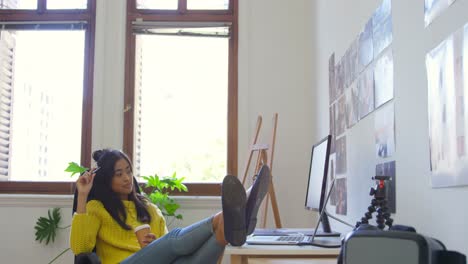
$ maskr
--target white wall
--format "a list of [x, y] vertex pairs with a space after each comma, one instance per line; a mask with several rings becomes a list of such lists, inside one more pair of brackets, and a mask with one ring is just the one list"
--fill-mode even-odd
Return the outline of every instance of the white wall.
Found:
[[[240, 0], [239, 37], [239, 173], [243, 172], [256, 120], [259, 114], [263, 115], [263, 133], [259, 141], [268, 143], [270, 138], [273, 113], [279, 113], [279, 118], [273, 171], [276, 190], [283, 226], [292, 227], [311, 227], [315, 221], [315, 214], [304, 210], [303, 205], [306, 178], [311, 145], [318, 137], [313, 134], [312, 129], [315, 123], [312, 114], [314, 102], [312, 98], [314, 89], [311, 84], [314, 70], [314, 61], [312, 57], [313, 38], [311, 28], [313, 24], [312, 1], [304, 0], [287, 1], [277, 0]], [[98, 0], [97, 5], [96, 46], [94, 85], [93, 134], [92, 149], [107, 147], [121, 148], [123, 140], [123, 79], [125, 44], [125, 0]], [[68, 245], [68, 232], [61, 233], [54, 247], [44, 246], [34, 241], [34, 232], [33, 227], [37, 218], [47, 213], [47, 209], [55, 206], [63, 207], [64, 223], [70, 223], [71, 197], [61, 197], [57, 199], [48, 197], [8, 196], [0, 196], [0, 255], [4, 263], [46, 263]], [[181, 226], [197, 221], [219, 210], [219, 200], [207, 199], [196, 200], [197, 202], [182, 200], [184, 220]], [[67, 253], [58, 263], [71, 263], [71, 254]], [[270, 211], [269, 225], [272, 224]]]
[[[311, 146], [316, 138], [311, 134], [313, 125], [312, 116], [312, 107], [314, 103], [312, 99], [312, 60], [311, 56], [312, 36], [310, 27], [311, 23], [311, 1], [298, 1], [264, 0], [244, 1], [240, 0], [239, 61], [239, 174], [244, 171], [249, 145], [253, 137], [256, 121], [259, 114], [263, 116], [263, 124], [259, 142], [270, 143], [272, 131], [272, 118], [274, 113], [278, 112], [278, 122], [274, 161], [272, 171], [282, 223], [285, 227], [303, 227], [312, 226], [315, 221], [314, 214], [304, 210], [304, 196], [306, 185]], [[272, 213], [269, 212], [268, 226], [273, 226]]]
[[[468, 196], [468, 187], [434, 189], [430, 187], [427, 89], [425, 63], [425, 54], [451, 33], [461, 28], [468, 20], [468, 0], [459, 0], [438, 18], [428, 28], [424, 28], [424, 1], [392, 0], [393, 22], [394, 93], [396, 138], [396, 153], [390, 160], [396, 160], [396, 183], [397, 213], [394, 217], [396, 224], [412, 225], [421, 233], [440, 239], [450, 249], [468, 254], [468, 230], [465, 225], [468, 214], [464, 202]], [[328, 104], [328, 58], [335, 51], [337, 62], [341, 57], [380, 3], [380, 0], [320, 0], [315, 2], [314, 14], [316, 18], [313, 30], [317, 42], [312, 56], [317, 63], [314, 74], [315, 80], [314, 86], [318, 88], [316, 105], [315, 118], [318, 122], [314, 134], [326, 135], [328, 128], [328, 116], [326, 112]], [[348, 216], [362, 216], [366, 210], [365, 200], [369, 201], [368, 188], [373, 184], [371, 180], [377, 161], [373, 152], [369, 152], [369, 139], [373, 142], [374, 113], [362, 120], [347, 133], [348, 164], [348, 186], [356, 186], [354, 190], [348, 188]], [[347, 217], [348, 222], [354, 223], [359, 219]], [[363, 192], [356, 192], [359, 184]]]

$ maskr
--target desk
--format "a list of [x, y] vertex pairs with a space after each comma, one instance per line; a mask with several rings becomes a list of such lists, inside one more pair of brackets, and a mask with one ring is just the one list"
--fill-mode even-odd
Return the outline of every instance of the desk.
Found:
[[289, 245], [285, 246], [273, 245], [243, 245], [245, 246], [237, 247], [227, 246], [225, 250], [225, 255], [230, 256], [231, 264], [300, 264], [304, 263], [313, 264], [335, 264], [340, 250], [339, 248], [324, 248], [312, 246], [295, 246]]

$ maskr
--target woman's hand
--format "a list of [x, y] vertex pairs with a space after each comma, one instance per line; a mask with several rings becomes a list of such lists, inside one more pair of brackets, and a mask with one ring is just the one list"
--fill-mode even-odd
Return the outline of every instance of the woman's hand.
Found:
[[79, 194], [85, 195], [87, 196], [92, 188], [95, 175], [95, 168], [92, 169], [84, 173], [80, 176], [76, 182], [76, 186]]
[[143, 242], [144, 246], [146, 246], [152, 242], [152, 241], [156, 240], [156, 235], [152, 233], [149, 233], [145, 235]]

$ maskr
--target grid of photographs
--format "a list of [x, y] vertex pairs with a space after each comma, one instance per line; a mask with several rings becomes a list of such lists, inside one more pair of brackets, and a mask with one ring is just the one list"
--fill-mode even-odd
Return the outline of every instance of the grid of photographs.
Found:
[[[383, 0], [368, 20], [359, 34], [351, 43], [341, 58], [336, 57], [334, 52], [329, 59], [329, 116], [330, 132], [332, 136], [332, 152], [334, 156], [333, 165], [333, 177], [337, 177], [336, 191], [333, 195], [331, 204], [336, 206], [336, 214], [347, 214], [346, 200], [347, 188], [346, 180], [348, 172], [347, 165], [347, 156], [346, 131], [353, 128], [364, 118], [380, 107], [393, 99], [393, 58], [391, 48], [393, 36], [391, 0]], [[388, 137], [380, 139], [380, 131], [376, 146], [388, 146], [390, 133], [394, 139], [394, 132], [387, 131], [381, 135]], [[386, 157], [391, 155], [395, 148], [394, 140], [390, 148], [392, 152], [386, 152]], [[369, 140], [372, 140], [372, 135], [369, 135]]]
[[380, 106], [393, 99], [393, 55], [390, 47], [393, 37], [392, 29], [391, 0], [384, 0], [365, 25], [363, 29], [360, 33], [352, 42], [349, 47], [341, 58], [337, 60], [334, 52], [329, 59], [329, 84], [330, 114], [330, 125], [334, 126], [333, 131], [330, 127], [334, 140], [342, 135], [349, 129]]
[[468, 103], [468, 98], [465, 94], [468, 88], [468, 81], [464, 80], [464, 76], [468, 76], [468, 23], [462, 29], [451, 35], [426, 55], [426, 63], [428, 90], [429, 144], [430, 142], [430, 159], [431, 181], [433, 187], [442, 187], [464, 185], [468, 185], [468, 159], [466, 152], [468, 145], [466, 134], [466, 129], [468, 126], [468, 109], [465, 107]]

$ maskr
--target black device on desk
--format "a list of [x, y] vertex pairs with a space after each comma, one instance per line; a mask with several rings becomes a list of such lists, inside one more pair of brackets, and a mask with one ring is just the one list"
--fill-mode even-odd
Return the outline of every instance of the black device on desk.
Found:
[[[340, 233], [332, 232], [325, 208], [333, 186], [327, 196], [327, 185], [328, 167], [331, 139], [331, 135], [328, 135], [312, 147], [310, 167], [305, 202], [306, 209], [320, 212], [320, 217], [315, 229], [310, 229], [310, 235], [299, 232], [295, 232], [288, 234], [274, 235], [261, 233], [262, 230], [259, 230], [246, 240], [248, 244], [282, 244], [305, 245], [312, 245], [324, 247], [340, 247], [341, 241], [339, 237]], [[318, 226], [322, 222], [322, 232], [319, 233]]]
[[442, 242], [433, 238], [418, 234], [414, 228], [407, 226], [393, 226], [388, 230], [382, 230], [377, 227], [366, 224], [362, 224], [354, 231], [349, 233], [344, 240], [343, 246], [338, 260], [338, 264], [365, 264], [369, 263], [390, 264], [398, 263], [401, 264], [466, 264], [466, 256], [459, 252], [448, 250]]

